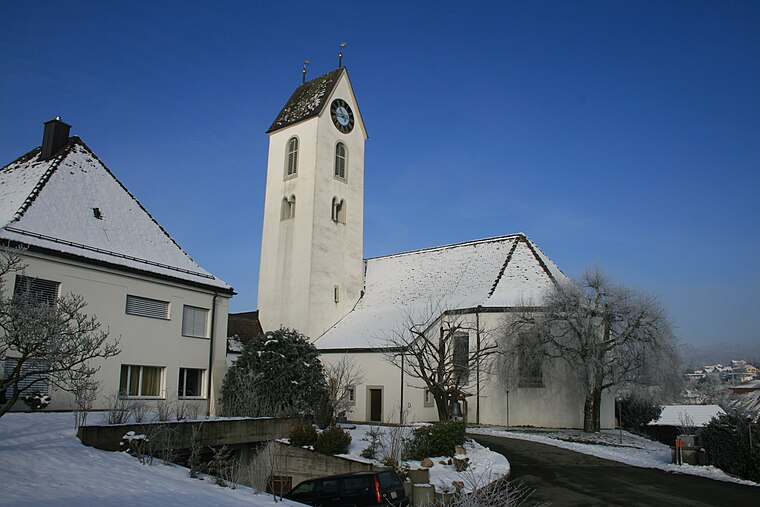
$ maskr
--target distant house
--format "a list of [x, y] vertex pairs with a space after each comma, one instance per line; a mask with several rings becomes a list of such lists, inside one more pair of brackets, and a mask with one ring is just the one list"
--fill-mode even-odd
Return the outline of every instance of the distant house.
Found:
[[[55, 298], [70, 293], [82, 296], [87, 303], [86, 313], [94, 315], [114, 339], [118, 339], [121, 352], [118, 356], [96, 363], [100, 368], [97, 377], [101, 384], [95, 408], [103, 408], [109, 395], [119, 393], [126, 398], [150, 402], [177, 398], [196, 404], [199, 410], [213, 412], [216, 394], [226, 371], [225, 355], [228, 303], [234, 292], [230, 286], [195, 263], [79, 137], [69, 137], [70, 126], [55, 118], [45, 124], [43, 144], [0, 169], [0, 242], [4, 245], [25, 247], [25, 273], [10, 274], [3, 282], [9, 291], [23, 283], [41, 285]], [[43, 383], [34, 386], [52, 396], [51, 409], [70, 409], [70, 396]], [[2, 357], [6, 371], [16, 365], [16, 358]]]
[[649, 423], [649, 426], [664, 426], [677, 427], [691, 426], [697, 428], [706, 426], [715, 417], [726, 413], [719, 405], [665, 405], [659, 418]]

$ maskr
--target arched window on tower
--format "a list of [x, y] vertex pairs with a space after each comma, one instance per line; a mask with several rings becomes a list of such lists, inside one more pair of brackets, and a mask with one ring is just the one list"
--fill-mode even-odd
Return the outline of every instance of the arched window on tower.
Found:
[[286, 220], [291, 219], [295, 217], [296, 203], [296, 199], [294, 195], [289, 196], [291, 197], [284, 197], [281, 204], [281, 220]]
[[297, 137], [293, 137], [289, 139], [287, 146], [287, 156], [286, 173], [286, 177], [293, 177], [297, 175], [298, 157], [298, 152], [299, 142]]
[[335, 149], [335, 156], [334, 173], [335, 177], [341, 179], [346, 180], [347, 156], [347, 150], [344, 143], [338, 142]]
[[334, 197], [332, 203], [332, 220], [337, 223], [346, 223], [346, 204], [344, 199], [339, 199], [336, 197]]

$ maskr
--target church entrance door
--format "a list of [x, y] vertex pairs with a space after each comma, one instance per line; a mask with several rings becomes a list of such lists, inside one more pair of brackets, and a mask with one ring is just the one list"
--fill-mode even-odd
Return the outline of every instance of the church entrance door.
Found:
[[370, 388], [369, 391], [370, 406], [369, 409], [369, 420], [373, 422], [382, 422], [382, 389]]

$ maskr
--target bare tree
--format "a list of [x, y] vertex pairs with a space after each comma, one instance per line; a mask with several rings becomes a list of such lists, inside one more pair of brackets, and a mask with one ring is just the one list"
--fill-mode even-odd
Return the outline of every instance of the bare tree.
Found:
[[108, 358], [120, 353], [116, 343], [108, 342], [108, 332], [101, 330], [101, 326], [95, 317], [89, 316], [83, 312], [86, 304], [81, 296], [69, 294], [52, 300], [42, 298], [32, 289], [33, 283], [17, 287], [10, 296], [5, 292], [5, 281], [13, 273], [23, 273], [23, 250], [0, 247], [0, 361], [12, 359], [14, 364], [0, 381], [0, 392], [10, 391], [7, 402], [0, 407], [0, 416], [4, 415], [19, 398], [24, 391], [46, 382], [66, 391], [74, 390], [98, 371], [99, 367], [92, 366], [91, 361], [97, 358]]
[[336, 416], [341, 414], [350, 412], [355, 401], [351, 399], [351, 390], [363, 382], [365, 377], [365, 372], [349, 356], [343, 355], [337, 363], [326, 363], [324, 368], [327, 381], [327, 394], [332, 405]]
[[415, 314], [411, 311], [407, 313], [402, 326], [381, 340], [381, 348], [387, 360], [401, 369], [411, 378], [421, 380], [435, 401], [439, 420], [450, 420], [452, 407], [464, 393], [463, 388], [469, 384], [471, 378], [470, 371], [483, 366], [498, 349], [495, 343], [487, 339], [486, 333], [480, 331], [482, 337], [477, 346], [470, 346], [470, 334], [478, 331], [467, 323], [465, 317], [442, 309], [440, 305], [431, 304], [422, 312]]
[[597, 268], [586, 272], [580, 281], [558, 284], [546, 293], [541, 307], [511, 314], [504, 327], [504, 348], [506, 352], [500, 374], [520, 378], [521, 382], [538, 383], [546, 368], [553, 365], [565, 366], [561, 370], [566, 379], [574, 379], [584, 396], [584, 431], [599, 432], [602, 394], [611, 387], [627, 384], [657, 385], [679, 371], [676, 343], [669, 320], [663, 307], [655, 297], [612, 282]]

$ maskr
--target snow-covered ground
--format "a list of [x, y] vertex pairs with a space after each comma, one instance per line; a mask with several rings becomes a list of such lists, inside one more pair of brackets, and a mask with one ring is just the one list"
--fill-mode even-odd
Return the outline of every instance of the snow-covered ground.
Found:
[[[496, 480], [508, 474], [511, 469], [507, 458], [473, 441], [469, 441], [464, 444], [466, 456], [470, 460], [468, 469], [463, 472], [455, 472], [453, 464], [448, 464], [449, 458], [445, 457], [431, 457], [434, 465], [430, 470], [430, 481], [438, 492], [454, 491], [453, 482], [460, 481], [464, 483], [464, 490], [468, 491]], [[348, 454], [344, 456], [357, 460], [381, 464], [380, 462], [361, 457], [361, 452], [371, 444], [365, 439], [367, 431], [373, 430], [379, 430], [385, 433], [392, 431], [396, 427], [364, 425], [358, 425], [354, 428], [348, 430], [352, 438]], [[403, 463], [412, 469], [421, 468], [420, 461], [406, 461]], [[404, 437], [410, 437], [413, 427], [402, 428]], [[379, 451], [377, 458], [382, 458], [382, 451]]]
[[75, 506], [79, 507], [122, 506], [160, 507], [201, 505], [261, 507], [302, 505], [287, 501], [275, 504], [270, 496], [257, 493], [248, 487], [239, 487], [234, 490], [218, 486], [209, 481], [189, 478], [187, 468], [176, 466], [164, 466], [157, 461], [151, 466], [143, 465], [136, 459], [124, 453], [102, 451], [82, 445], [75, 435], [72, 413], [9, 413], [0, 418], [0, 482], [3, 490], [0, 494], [0, 504], [17, 507], [30, 506]]
[[468, 428], [468, 434], [491, 435], [539, 442], [602, 458], [640, 467], [660, 469], [669, 472], [695, 475], [717, 480], [755, 486], [760, 486], [758, 483], [733, 477], [713, 466], [674, 465], [671, 461], [671, 449], [666, 445], [623, 431], [623, 441], [620, 445], [618, 430], [604, 430], [599, 434], [586, 434], [578, 430], [552, 430], [516, 431], [493, 427], [482, 427], [480, 428]]

